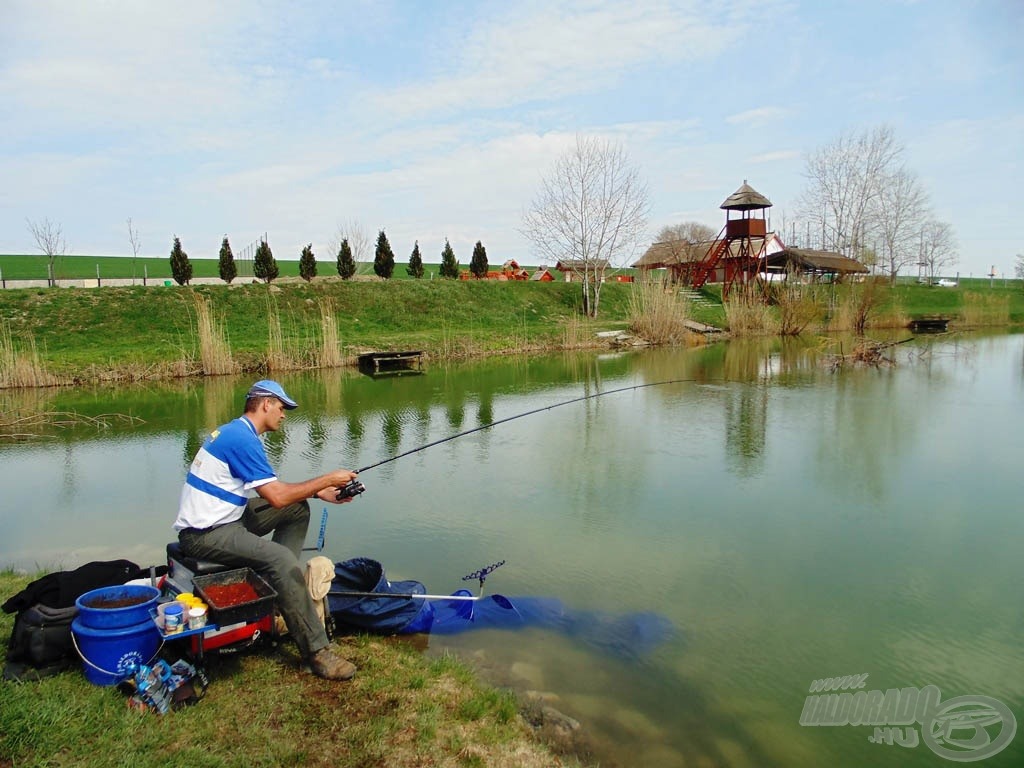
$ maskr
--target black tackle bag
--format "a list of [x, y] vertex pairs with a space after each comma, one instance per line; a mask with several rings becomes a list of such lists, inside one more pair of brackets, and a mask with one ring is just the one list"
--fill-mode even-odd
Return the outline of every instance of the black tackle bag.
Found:
[[36, 680], [57, 674], [73, 666], [77, 658], [71, 632], [71, 624], [78, 612], [75, 606], [55, 608], [42, 604], [36, 604], [17, 613], [13, 630], [9, 640], [3, 674], [4, 679], [14, 681]]

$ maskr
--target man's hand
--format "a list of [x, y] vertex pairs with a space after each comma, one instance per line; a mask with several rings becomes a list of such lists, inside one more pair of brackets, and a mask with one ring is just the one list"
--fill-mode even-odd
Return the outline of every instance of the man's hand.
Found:
[[324, 479], [329, 480], [336, 489], [344, 487], [352, 480], [356, 478], [358, 473], [354, 471], [345, 469], [339, 469], [324, 476]]
[[257, 487], [256, 492], [276, 508], [282, 508], [286, 505], [314, 497], [326, 501], [337, 503], [337, 492], [356, 477], [358, 473], [347, 469], [338, 469], [316, 478], [299, 483], [288, 483], [278, 480], [274, 480]]
[[330, 486], [330, 487], [323, 489], [316, 494], [316, 498], [326, 502], [341, 504], [353, 501], [355, 497], [351, 497], [351, 496], [338, 499], [338, 493], [340, 492], [340, 488], [336, 486]]

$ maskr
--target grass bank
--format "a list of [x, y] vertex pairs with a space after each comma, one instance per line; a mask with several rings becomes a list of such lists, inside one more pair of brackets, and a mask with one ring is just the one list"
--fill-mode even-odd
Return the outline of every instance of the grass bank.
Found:
[[[309, 283], [299, 280], [193, 287], [105, 287], [101, 289], [24, 289], [0, 291], [0, 319], [12, 346], [22, 350], [51, 375], [68, 382], [101, 379], [160, 377], [203, 373], [207, 367], [205, 342], [213, 343], [220, 368], [211, 372], [225, 372], [224, 357], [230, 357], [230, 369], [239, 372], [314, 367], [333, 352], [335, 361], [352, 363], [361, 352], [406, 349], [422, 350], [429, 355], [450, 358], [507, 351], [545, 350], [567, 346], [566, 327], [584, 322], [585, 331], [574, 330], [574, 343], [594, 343], [589, 322], [579, 320], [579, 288], [577, 284], [480, 281], [350, 281], [319, 279]], [[610, 283], [603, 287], [599, 328], [623, 327], [629, 312], [629, 284]]]
[[[128, 709], [125, 695], [112, 688], [91, 685], [77, 669], [36, 682], [16, 683], [0, 680], [0, 766], [81, 766], [89, 768], [112, 766], [265, 766], [298, 765], [362, 768], [369, 766], [506, 766], [514, 768], [579, 764], [556, 757], [536, 739], [511, 693], [481, 686], [468, 668], [449, 657], [428, 660], [412, 643], [393, 638], [358, 636], [335, 641], [360, 669], [354, 681], [331, 683], [299, 671], [294, 645], [228, 656], [208, 666], [212, 681], [205, 697], [193, 706], [160, 716]], [[21, 590], [31, 579], [8, 572], [0, 574], [0, 595], [5, 599]], [[0, 613], [0, 637], [9, 638], [14, 617]]]
[[364, 279], [348, 281], [329, 276], [309, 282], [287, 277], [269, 285], [248, 281], [190, 287], [31, 288], [0, 291], [0, 388], [286, 370], [354, 365], [358, 354], [369, 351], [422, 350], [429, 357], [448, 359], [508, 352], [530, 352], [600, 345], [597, 331], [629, 329], [655, 343], [693, 343], [684, 326], [689, 319], [722, 328], [736, 335], [770, 335], [905, 327], [911, 318], [945, 316], [953, 330], [1024, 323], [1024, 288], [1019, 281], [964, 280], [954, 288], [872, 280], [854, 285], [786, 286], [767, 307], [760, 293], [744, 304], [736, 294], [723, 306], [720, 286], [707, 286], [693, 302], [681, 298], [676, 286], [609, 282], [602, 287], [600, 319], [593, 321], [580, 316], [580, 289], [576, 283]]
[[937, 317], [948, 319], [950, 331], [1024, 324], [1024, 280], [992, 281], [977, 278], [962, 279], [957, 287], [930, 286], [902, 280], [891, 286], [886, 278], [871, 278], [861, 283], [830, 285], [771, 285], [771, 303], [766, 305], [760, 290], [746, 294], [736, 288], [727, 303], [721, 304], [721, 285], [706, 286], [701, 295], [712, 304], [703, 310], [702, 321], [725, 328], [734, 335], [789, 335], [806, 331], [813, 333], [846, 332], [862, 333], [866, 330], [904, 328], [914, 319]]

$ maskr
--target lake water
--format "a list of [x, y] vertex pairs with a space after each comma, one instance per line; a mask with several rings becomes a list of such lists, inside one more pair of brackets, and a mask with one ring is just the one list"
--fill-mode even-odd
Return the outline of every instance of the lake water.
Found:
[[[1021, 511], [1024, 420], [1024, 334], [973, 338], [926, 337], [893, 347], [894, 367], [831, 369], [826, 354], [850, 350], [849, 343], [777, 339], [696, 349], [505, 358], [452, 366], [429, 365], [426, 375], [375, 379], [345, 371], [280, 377], [302, 406], [266, 444], [283, 479], [301, 480], [337, 465], [360, 468], [453, 434], [534, 410], [538, 412], [415, 453], [362, 473], [367, 492], [350, 505], [331, 507], [324, 554], [336, 561], [363, 555], [382, 561], [391, 579], [418, 579], [433, 593], [465, 588], [464, 574], [505, 559], [486, 583], [487, 593], [551, 597], [565, 608], [566, 625], [510, 631], [488, 629], [430, 638], [427, 653], [453, 652], [475, 664], [490, 681], [539, 696], [581, 724], [586, 746], [607, 766], [938, 766], [969, 755], [993, 766], [1024, 765], [1024, 734], [1005, 742], [1024, 715], [1024, 516]], [[236, 416], [249, 381], [230, 378], [107, 389], [0, 394], [0, 407], [11, 410], [29, 398], [43, 410], [130, 415], [142, 421], [56, 430], [45, 440], [1, 444], [0, 566], [54, 570], [121, 556], [142, 564], [162, 563], [184, 471], [206, 431]], [[673, 630], [648, 649], [629, 633], [634, 614], [654, 614]], [[811, 692], [813, 681], [847, 676], [848, 696]], [[311, 542], [323, 506], [314, 506]], [[961, 725], [942, 737], [941, 724]]]

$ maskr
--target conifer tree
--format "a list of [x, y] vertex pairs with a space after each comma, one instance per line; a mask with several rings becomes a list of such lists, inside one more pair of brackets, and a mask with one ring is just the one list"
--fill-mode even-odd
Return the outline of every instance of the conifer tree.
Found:
[[424, 274], [424, 268], [418, 244], [416, 240], [406, 271], [409, 276], [418, 279], [422, 278]]
[[395, 262], [393, 252], [383, 229], [379, 234], [375, 251], [374, 268], [374, 272], [380, 277], [387, 279], [391, 278], [394, 270]]
[[193, 269], [187, 255], [183, 250], [179, 238], [175, 235], [172, 250], [170, 256], [170, 264], [173, 279], [180, 285], [185, 285], [189, 283], [192, 277]]
[[225, 234], [219, 252], [218, 269], [220, 278], [230, 284], [237, 275], [237, 268], [229, 242], [228, 238]]
[[262, 241], [257, 248], [254, 258], [253, 267], [253, 273], [255, 277], [262, 279], [268, 283], [279, 276], [279, 270], [278, 266], [267, 241]]
[[314, 254], [313, 254], [311, 243], [304, 247], [301, 253], [299, 261], [299, 272], [302, 279], [308, 282], [317, 275], [317, 266]]
[[476, 278], [485, 278], [488, 273], [488, 261], [485, 249], [481, 241], [477, 241], [471, 258], [470, 271]]
[[336, 259], [338, 275], [344, 280], [348, 280], [355, 274], [357, 267], [348, 239], [346, 238], [342, 240]]
[[442, 252], [442, 258], [439, 273], [441, 277], [453, 279], [457, 279], [459, 275], [459, 263], [456, 257], [448, 239], [446, 238], [445, 246]]

